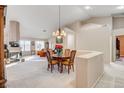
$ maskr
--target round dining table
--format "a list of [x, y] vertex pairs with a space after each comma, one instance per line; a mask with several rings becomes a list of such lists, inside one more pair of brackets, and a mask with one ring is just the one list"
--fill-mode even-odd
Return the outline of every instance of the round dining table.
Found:
[[58, 56], [57, 54], [53, 54], [52, 57], [52, 58], [59, 59], [69, 59], [70, 57], [71, 56], [63, 55]]
[[[60, 65], [58, 66], [60, 66], [62, 61], [68, 59], [70, 59], [70, 56], [66, 55], [62, 55], [58, 56], [57, 54], [53, 54], [52, 57], [53, 59], [58, 60], [58, 61]], [[60, 73], [62, 73], [62, 67], [60, 70]]]

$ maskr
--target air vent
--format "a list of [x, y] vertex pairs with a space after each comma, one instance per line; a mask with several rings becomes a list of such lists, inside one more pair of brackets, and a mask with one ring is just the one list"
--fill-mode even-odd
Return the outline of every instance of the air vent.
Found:
[[47, 30], [43, 30], [43, 32], [47, 32]]

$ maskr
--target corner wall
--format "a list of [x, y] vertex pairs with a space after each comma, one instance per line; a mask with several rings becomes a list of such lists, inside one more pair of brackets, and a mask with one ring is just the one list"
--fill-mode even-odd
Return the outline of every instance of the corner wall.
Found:
[[111, 59], [110, 54], [110, 33], [108, 29], [108, 27], [102, 27], [97, 29], [83, 30], [84, 29], [77, 31], [76, 38], [76, 46], [77, 50], [88, 50], [95, 51], [99, 51], [104, 53], [104, 63], [108, 63], [106, 64], [110, 63], [111, 60], [110, 57]]
[[74, 31], [76, 31], [76, 49], [79, 50], [86, 50], [99, 51], [104, 53], [104, 62], [105, 64], [109, 64], [111, 61], [112, 47], [111, 49], [112, 45], [112, 34], [111, 36], [112, 32], [112, 17], [94, 17], [96, 18], [92, 18], [86, 21], [83, 21], [81, 27]]

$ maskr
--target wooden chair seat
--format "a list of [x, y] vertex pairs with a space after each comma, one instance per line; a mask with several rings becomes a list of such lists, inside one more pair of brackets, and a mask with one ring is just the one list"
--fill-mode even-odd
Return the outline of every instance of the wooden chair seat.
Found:
[[53, 65], [55, 64], [57, 64], [60, 63], [56, 60], [53, 60], [49, 63]]
[[64, 65], [70, 65], [68, 64], [72, 65], [73, 63], [74, 62], [65, 61], [60, 62]]

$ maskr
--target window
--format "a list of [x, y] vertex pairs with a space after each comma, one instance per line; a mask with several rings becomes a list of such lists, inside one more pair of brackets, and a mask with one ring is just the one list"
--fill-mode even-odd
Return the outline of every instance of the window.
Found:
[[23, 52], [24, 51], [31, 51], [31, 42], [27, 40], [21, 40], [20, 42], [20, 46]]
[[21, 50], [24, 51], [25, 49], [25, 42], [21, 40], [20, 43]]
[[25, 41], [25, 51], [31, 51], [31, 42], [29, 41]]
[[39, 50], [43, 49], [45, 45], [44, 46], [44, 41], [35, 41], [35, 50]]

